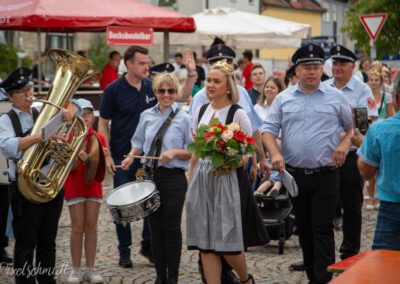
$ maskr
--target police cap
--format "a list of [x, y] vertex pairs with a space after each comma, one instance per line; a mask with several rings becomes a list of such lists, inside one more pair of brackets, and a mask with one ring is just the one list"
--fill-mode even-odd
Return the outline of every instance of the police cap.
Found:
[[331, 57], [333, 61], [346, 62], [353, 62], [353, 63], [358, 59], [356, 55], [351, 51], [345, 47], [341, 45], [337, 45], [333, 47], [332, 47], [330, 51]]
[[207, 53], [207, 59], [209, 63], [225, 59], [232, 61], [233, 61], [236, 56], [236, 54], [234, 50], [228, 46], [224, 44], [216, 44], [209, 49]]
[[293, 54], [292, 58], [292, 62], [296, 65], [300, 65], [319, 64], [323, 64], [324, 60], [324, 51], [320, 46], [313, 44], [309, 44], [300, 48]]
[[165, 72], [170, 73], [175, 71], [175, 69], [173, 65], [169, 63], [163, 63], [156, 65], [150, 68], [149, 70], [149, 74], [151, 75], [155, 75], [160, 74]]
[[30, 80], [31, 70], [27, 68], [23, 67], [22, 67], [15, 70], [8, 75], [0, 84], [0, 88], [4, 89], [6, 93], [8, 93], [12, 91], [20, 89], [26, 86], [32, 86], [33, 84]]

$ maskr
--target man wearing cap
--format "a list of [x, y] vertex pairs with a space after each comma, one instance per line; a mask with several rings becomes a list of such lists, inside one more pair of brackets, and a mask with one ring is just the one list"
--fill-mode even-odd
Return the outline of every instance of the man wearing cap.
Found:
[[175, 66], [174, 68], [173, 64], [167, 63], [160, 63], [162, 64], [155, 65], [149, 69], [149, 75], [152, 79], [153, 78], [157, 75], [165, 72], [170, 73], [174, 72], [175, 70]]
[[[114, 188], [135, 180], [135, 171], [140, 167], [140, 160], [136, 159], [127, 171], [117, 167], [129, 152], [131, 148], [131, 139], [137, 127], [141, 113], [157, 104], [156, 98], [152, 89], [152, 80], [148, 78], [150, 61], [147, 48], [139, 46], [131, 46], [124, 52], [124, 62], [127, 68], [127, 73], [107, 86], [103, 95], [100, 109], [99, 128], [99, 132], [104, 136], [109, 147], [105, 149], [106, 163], [107, 171], [114, 176]], [[116, 224], [116, 229], [118, 240], [118, 248], [120, 255], [119, 262], [119, 266], [126, 268], [132, 267], [133, 264], [130, 258], [132, 241], [131, 229], [129, 225]], [[178, 95], [180, 100], [188, 99], [194, 83], [195, 73], [195, 65], [191, 51], [184, 51], [184, 62], [188, 71], [188, 76]], [[147, 219], [145, 219], [141, 245], [140, 254], [151, 261], [150, 238], [150, 234], [148, 228]], [[108, 127], [111, 120], [111, 129]]]
[[101, 77], [100, 82], [100, 86], [103, 91], [104, 91], [107, 86], [112, 82], [118, 79], [118, 74], [117, 70], [121, 60], [121, 56], [119, 52], [117, 51], [113, 51], [109, 53], [109, 61], [107, 65], [103, 68]]
[[[363, 196], [362, 189], [363, 191], [364, 182], [357, 168], [357, 161], [356, 146], [352, 145], [346, 159], [345, 163], [340, 169], [340, 184], [339, 199], [340, 205], [343, 210], [343, 241], [340, 248], [341, 260], [359, 253], [361, 238], [362, 210]], [[353, 72], [357, 58], [353, 52], [340, 45], [337, 45], [331, 48], [332, 68], [333, 78], [327, 81], [327, 84], [338, 89], [343, 92], [346, 97], [350, 102], [351, 108], [366, 108], [370, 118], [378, 116], [376, 105], [371, 89], [364, 83], [353, 75]]]
[[[299, 79], [298, 84], [281, 92], [275, 99], [265, 121], [260, 130], [263, 134], [263, 141], [270, 154], [273, 168], [283, 171], [285, 169], [294, 177], [299, 189], [299, 195], [293, 198], [293, 206], [304, 258], [305, 269], [310, 283], [326, 283], [331, 280], [332, 274], [327, 272], [327, 267], [335, 261], [335, 253], [333, 225], [339, 188], [339, 174], [338, 167], [344, 163], [346, 155], [351, 144], [350, 140], [353, 132], [351, 110], [348, 101], [342, 93], [329, 85], [320, 83], [323, 72], [324, 52], [322, 48], [316, 45], [311, 44], [298, 49], [291, 58], [296, 65], [296, 75]], [[276, 142], [280, 130], [282, 138], [281, 151]], [[344, 138], [340, 141], [340, 134], [342, 130], [346, 131]]]
[[[35, 204], [26, 199], [20, 192], [18, 188], [16, 166], [24, 151], [33, 145], [41, 141], [39, 134], [30, 135], [30, 131], [38, 114], [38, 110], [32, 108], [33, 84], [29, 80], [32, 70], [25, 68], [18, 68], [10, 74], [0, 85], [6, 92], [9, 99], [12, 103], [12, 110], [0, 117], [0, 149], [9, 162], [8, 174], [11, 182], [9, 194], [13, 217], [13, 229], [15, 238], [14, 255], [14, 267], [16, 283], [36, 283], [36, 279], [40, 283], [57, 283], [54, 279], [55, 255], [56, 248], [55, 239], [57, 234], [58, 222], [61, 213], [63, 201], [63, 190], [52, 200], [45, 203]], [[69, 103], [63, 115], [63, 121], [69, 121], [76, 110], [75, 104]], [[33, 265], [33, 257], [35, 248], [36, 250], [35, 271]]]

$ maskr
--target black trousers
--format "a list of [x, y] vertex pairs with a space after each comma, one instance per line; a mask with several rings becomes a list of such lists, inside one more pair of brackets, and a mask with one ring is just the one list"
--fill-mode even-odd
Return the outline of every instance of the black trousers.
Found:
[[[54, 279], [55, 269], [56, 247], [55, 239], [57, 234], [58, 224], [62, 209], [63, 203], [63, 191], [58, 194], [54, 199], [46, 203], [36, 204], [29, 202], [19, 191], [15, 183], [12, 183], [10, 190], [10, 201], [13, 213], [13, 221], [12, 223], [15, 237], [14, 260], [15, 277], [16, 283], [26, 283], [33, 284], [37, 282], [41, 284], [48, 283], [57, 283]], [[36, 248], [36, 254], [35, 269], [33, 266], [33, 256]]]
[[331, 264], [335, 262], [335, 249], [334, 242], [333, 221], [335, 214], [339, 188], [339, 170], [328, 171], [328, 172], [308, 174], [290, 172], [295, 179], [299, 189], [299, 195], [293, 199], [293, 207], [299, 232], [299, 236], [303, 254], [305, 269], [309, 280], [313, 283], [328, 283], [332, 278], [332, 273], [327, 273], [327, 267]]
[[154, 181], [159, 192], [161, 201], [160, 207], [148, 217], [150, 226], [150, 234], [152, 254], [156, 269], [157, 277], [164, 279], [167, 278], [177, 281], [181, 256], [182, 241], [181, 220], [186, 191], [187, 191], [187, 181], [184, 170], [175, 168], [171, 169], [158, 167], [154, 175]]
[[356, 151], [351, 151], [347, 156], [345, 163], [340, 169], [340, 187], [339, 196], [340, 204], [343, 210], [343, 241], [340, 248], [341, 259], [347, 258], [359, 253], [360, 249], [362, 220], [363, 190], [364, 182], [357, 167], [357, 156]]
[[7, 221], [9, 205], [8, 189], [8, 185], [0, 185], [0, 249], [3, 249], [8, 246], [8, 238], [5, 233], [6, 233]]

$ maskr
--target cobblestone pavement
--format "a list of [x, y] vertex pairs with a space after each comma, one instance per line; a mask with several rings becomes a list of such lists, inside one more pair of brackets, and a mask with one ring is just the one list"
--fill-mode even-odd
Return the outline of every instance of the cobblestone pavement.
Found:
[[[107, 207], [104, 203], [101, 208], [98, 230], [98, 250], [96, 258], [96, 268], [102, 275], [106, 283], [154, 283], [155, 277], [155, 269], [149, 262], [138, 253], [142, 226], [141, 221], [131, 224], [133, 231], [132, 259], [134, 263], [134, 268], [125, 269], [118, 267], [118, 255], [115, 229]], [[250, 248], [246, 255], [249, 272], [254, 275], [256, 283], [275, 284], [286, 283], [290, 284], [307, 283], [306, 273], [298, 272], [290, 272], [288, 268], [290, 264], [302, 260], [297, 236], [293, 236], [285, 243], [284, 255], [279, 255], [277, 241], [271, 241], [267, 246]], [[70, 231], [70, 223], [68, 210], [65, 205], [60, 219], [57, 243], [57, 268], [60, 274], [57, 278], [58, 283], [65, 283], [70, 269], [69, 235]], [[187, 250], [185, 244], [185, 219], [182, 223], [183, 235], [183, 245], [179, 279], [181, 284], [201, 283], [197, 265], [198, 257], [196, 252]], [[376, 211], [368, 211], [364, 210], [363, 215], [362, 246], [362, 251], [371, 247], [376, 218]], [[12, 283], [12, 278], [3, 267], [0, 271], [0, 283]], [[337, 257], [342, 235], [340, 231], [335, 233]], [[110, 191], [109, 178], [105, 187], [104, 194]], [[11, 252], [12, 244], [7, 250]]]

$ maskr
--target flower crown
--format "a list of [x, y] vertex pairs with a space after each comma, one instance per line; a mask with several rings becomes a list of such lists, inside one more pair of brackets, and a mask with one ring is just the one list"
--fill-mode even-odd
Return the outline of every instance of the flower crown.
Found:
[[211, 69], [216, 69], [220, 70], [229, 76], [233, 76], [234, 72], [234, 69], [232, 65], [228, 63], [226, 59], [224, 59], [219, 61], [218, 61], [212, 65]]

